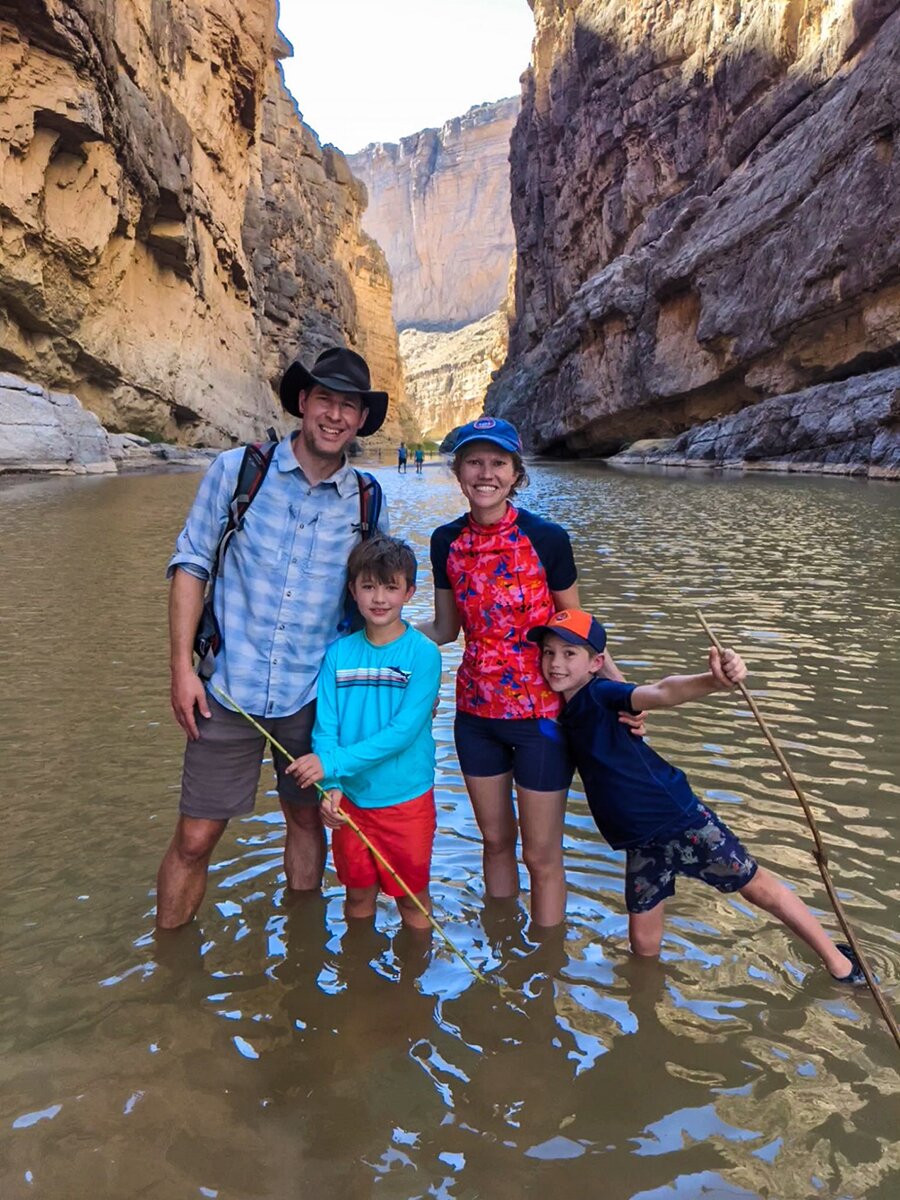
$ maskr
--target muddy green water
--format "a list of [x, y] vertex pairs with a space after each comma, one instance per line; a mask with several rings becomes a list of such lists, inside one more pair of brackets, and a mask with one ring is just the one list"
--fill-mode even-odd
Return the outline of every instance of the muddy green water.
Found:
[[[439, 831], [434, 866], [436, 908], [473, 961], [523, 990], [515, 1007], [472, 978], [441, 946], [424, 956], [404, 941], [386, 904], [369, 934], [348, 936], [333, 873], [320, 899], [293, 902], [282, 885], [282, 821], [266, 772], [255, 815], [232, 824], [219, 847], [199, 922], [159, 949], [152, 938], [153, 876], [175, 820], [182, 744], [167, 707], [164, 565], [199, 476], [175, 474], [111, 479], [21, 481], [0, 487], [2, 690], [0, 694], [0, 790], [3, 800], [0, 1196], [13, 1198], [349, 1198], [689, 1200], [895, 1200], [900, 1194], [900, 1057], [866, 992], [840, 990], [774, 922], [695, 883], [679, 887], [660, 964], [634, 963], [626, 951], [621, 858], [603, 845], [576, 789], [565, 825], [570, 904], [564, 937], [535, 942], [521, 908], [484, 905], [477, 834], [451, 748], [452, 679], [459, 649], [448, 649], [438, 740]], [[816, 804], [843, 899], [888, 993], [900, 1007], [899, 771], [896, 706], [900, 697], [900, 491], [894, 486], [814, 479], [658, 477], [565, 465], [535, 468], [525, 504], [568, 525], [577, 549], [583, 600], [609, 623], [616, 659], [638, 681], [704, 664], [704, 638], [693, 612], [697, 606], [750, 660], [752, 687]], [[701, 795], [817, 910], [827, 909], [799, 809], [740, 698], [724, 696], [652, 717], [652, 742], [687, 769]], [[396, 528], [426, 555], [430, 528], [461, 510], [455, 484], [442, 468], [429, 466], [422, 478], [382, 470]], [[427, 570], [411, 615], [424, 614], [431, 596]]]

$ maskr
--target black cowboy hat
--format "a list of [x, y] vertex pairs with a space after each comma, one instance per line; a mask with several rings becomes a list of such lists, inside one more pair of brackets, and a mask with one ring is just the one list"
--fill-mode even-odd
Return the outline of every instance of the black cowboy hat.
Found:
[[281, 380], [279, 390], [282, 406], [291, 415], [299, 418], [299, 392], [307, 392], [317, 385], [335, 392], [360, 394], [364, 408], [368, 410], [366, 418], [357, 435], [364, 438], [376, 432], [382, 425], [386, 416], [389, 398], [387, 392], [371, 390], [369, 367], [361, 355], [342, 347], [334, 347], [320, 353], [311, 372], [297, 358], [286, 370]]

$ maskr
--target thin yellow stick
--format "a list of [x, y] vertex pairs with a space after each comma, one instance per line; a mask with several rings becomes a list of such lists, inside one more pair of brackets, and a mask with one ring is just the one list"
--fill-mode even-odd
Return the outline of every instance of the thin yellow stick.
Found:
[[[900, 1047], [900, 1030], [850, 925], [830, 875], [827, 853], [813, 812], [787, 760], [745, 684], [741, 682], [736, 686], [752, 712], [798, 798], [813, 836], [815, 846], [813, 854], [827, 894], [846, 938], [858, 960], [867, 984], [899, 1049]], [[700, 611], [696, 609], [698, 618], [712, 645], [721, 653], [723, 648]]]
[[[372, 843], [345, 809], [340, 809], [340, 815], [416, 906], [454, 954], [458, 957], [478, 980], [498, 989], [502, 994], [509, 990], [489, 979], [474, 966], [465, 955], [453, 942], [439, 923], [382, 854]], [[209, 686], [236, 711], [250, 722], [290, 763], [295, 758], [260, 724], [248, 713], [244, 710], [226, 693], [215, 685]], [[316, 782], [314, 786], [322, 797], [327, 797], [327, 792]]]

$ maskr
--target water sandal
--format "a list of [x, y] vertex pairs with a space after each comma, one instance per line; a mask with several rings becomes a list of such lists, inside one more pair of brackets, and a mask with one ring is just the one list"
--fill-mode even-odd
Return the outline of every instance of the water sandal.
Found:
[[849, 944], [843, 943], [837, 943], [836, 948], [850, 961], [852, 965], [850, 973], [845, 977], [831, 976], [835, 981], [842, 984], [857, 986], [867, 984], [862, 968], [856, 955]]

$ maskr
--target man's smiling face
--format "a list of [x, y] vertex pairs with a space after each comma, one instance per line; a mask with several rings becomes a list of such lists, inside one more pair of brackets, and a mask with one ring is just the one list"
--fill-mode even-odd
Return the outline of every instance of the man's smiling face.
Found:
[[302, 419], [301, 436], [308, 451], [317, 457], [329, 459], [338, 459], [356, 435], [366, 419], [368, 410], [364, 407], [361, 396], [357, 393], [335, 392], [316, 384], [308, 393], [300, 393], [300, 408]]

